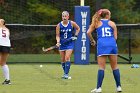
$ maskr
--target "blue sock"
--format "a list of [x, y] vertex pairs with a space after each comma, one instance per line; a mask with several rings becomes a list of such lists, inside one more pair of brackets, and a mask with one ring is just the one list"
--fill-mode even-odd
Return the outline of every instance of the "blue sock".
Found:
[[64, 72], [65, 74], [65, 62], [62, 62], [61, 64]]
[[97, 85], [97, 89], [102, 86], [102, 82], [104, 78], [104, 70], [98, 70], [98, 75], [97, 79], [98, 77], [97, 81], [98, 79]]
[[120, 74], [119, 69], [115, 69], [117, 70], [113, 70], [113, 72], [114, 78], [116, 82], [116, 86], [119, 87], [117, 86], [121, 86], [120, 81]]
[[65, 63], [65, 74], [68, 74], [70, 69], [71, 63], [72, 62], [68, 61]]

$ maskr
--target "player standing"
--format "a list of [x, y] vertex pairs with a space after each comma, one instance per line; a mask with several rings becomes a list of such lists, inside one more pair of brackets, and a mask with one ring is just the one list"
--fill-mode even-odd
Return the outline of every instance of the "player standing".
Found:
[[99, 11], [95, 13], [95, 14], [92, 18], [92, 22], [87, 32], [88, 36], [90, 39], [92, 45], [95, 45], [95, 42], [93, 38], [91, 33], [95, 30], [96, 30], [97, 34], [97, 59], [99, 67], [97, 81], [97, 86], [94, 90], [90, 91], [94, 93], [98, 93], [102, 92], [101, 85], [102, 87], [102, 82], [104, 78], [104, 73], [107, 56], [109, 58], [110, 64], [113, 72], [114, 78], [116, 82], [116, 90], [117, 92], [121, 92], [122, 91], [121, 87], [120, 78], [120, 74], [119, 69], [117, 63], [117, 53], [118, 51], [116, 42], [117, 38], [117, 28], [115, 23], [110, 20], [111, 14], [111, 12], [107, 9], [100, 9]]
[[5, 27], [5, 23], [4, 19], [0, 19], [0, 65], [2, 66], [2, 70], [5, 78], [5, 81], [1, 84], [6, 85], [4, 84], [10, 85], [11, 84], [9, 74], [9, 69], [7, 64], [6, 63], [7, 59], [9, 55], [10, 50], [10, 46], [11, 46], [9, 37], [10, 35], [9, 29]]
[[[74, 42], [72, 40], [66, 43], [63, 43], [67, 40], [71, 38], [74, 40], [76, 40], [79, 32], [80, 31], [80, 27], [73, 21], [69, 20], [69, 13], [67, 11], [63, 11], [62, 14], [62, 20], [61, 22], [57, 24], [56, 31], [56, 36], [57, 44], [56, 44], [59, 48], [59, 52], [61, 57], [61, 61], [62, 67], [64, 71], [64, 76], [63, 74], [62, 78], [67, 79], [69, 79], [69, 72], [71, 64], [70, 59], [71, 55], [73, 51], [74, 46]], [[75, 35], [73, 37], [73, 29], [76, 29]]]

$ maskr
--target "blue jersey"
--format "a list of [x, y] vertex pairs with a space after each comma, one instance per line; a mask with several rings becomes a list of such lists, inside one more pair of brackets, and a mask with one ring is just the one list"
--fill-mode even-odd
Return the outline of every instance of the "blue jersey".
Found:
[[96, 29], [97, 35], [97, 56], [106, 55], [116, 55], [118, 50], [117, 51], [117, 46], [116, 41], [114, 37], [114, 32], [113, 28], [109, 25], [108, 24], [109, 20], [105, 20], [107, 19], [103, 20], [102, 18], [101, 23], [102, 21], [102, 26], [101, 26]]
[[60, 28], [60, 45], [61, 43], [59, 50], [64, 50], [73, 49], [74, 47], [74, 42], [72, 42], [72, 40], [67, 42], [65, 42], [73, 36], [73, 28], [70, 20], [69, 20], [67, 25], [64, 26], [62, 23], [62, 20], [59, 24]]

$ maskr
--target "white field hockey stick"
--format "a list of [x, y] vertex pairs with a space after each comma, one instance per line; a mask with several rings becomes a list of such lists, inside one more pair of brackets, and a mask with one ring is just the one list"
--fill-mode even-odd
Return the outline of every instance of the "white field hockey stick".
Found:
[[[59, 46], [56, 45], [52, 46], [48, 48], [46, 48], [42, 47], [42, 51], [45, 52], [47, 52], [54, 49], [59, 48], [57, 47]], [[70, 41], [75, 39], [72, 38], [67, 39], [63, 44], [59, 44], [62, 45], [69, 42]]]

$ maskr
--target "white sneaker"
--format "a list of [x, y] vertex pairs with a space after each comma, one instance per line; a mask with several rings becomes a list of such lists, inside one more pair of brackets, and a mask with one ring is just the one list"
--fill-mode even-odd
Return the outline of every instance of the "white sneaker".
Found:
[[62, 79], [73, 79], [71, 77], [66, 74], [65, 73], [62, 77]]
[[66, 76], [63, 78], [68, 79], [72, 79], [70, 76]]
[[119, 85], [116, 89], [117, 92], [122, 92], [122, 90], [120, 86]]
[[96, 88], [92, 90], [91, 89], [91, 93], [101, 93], [102, 91], [101, 87], [97, 88], [99, 89]]

